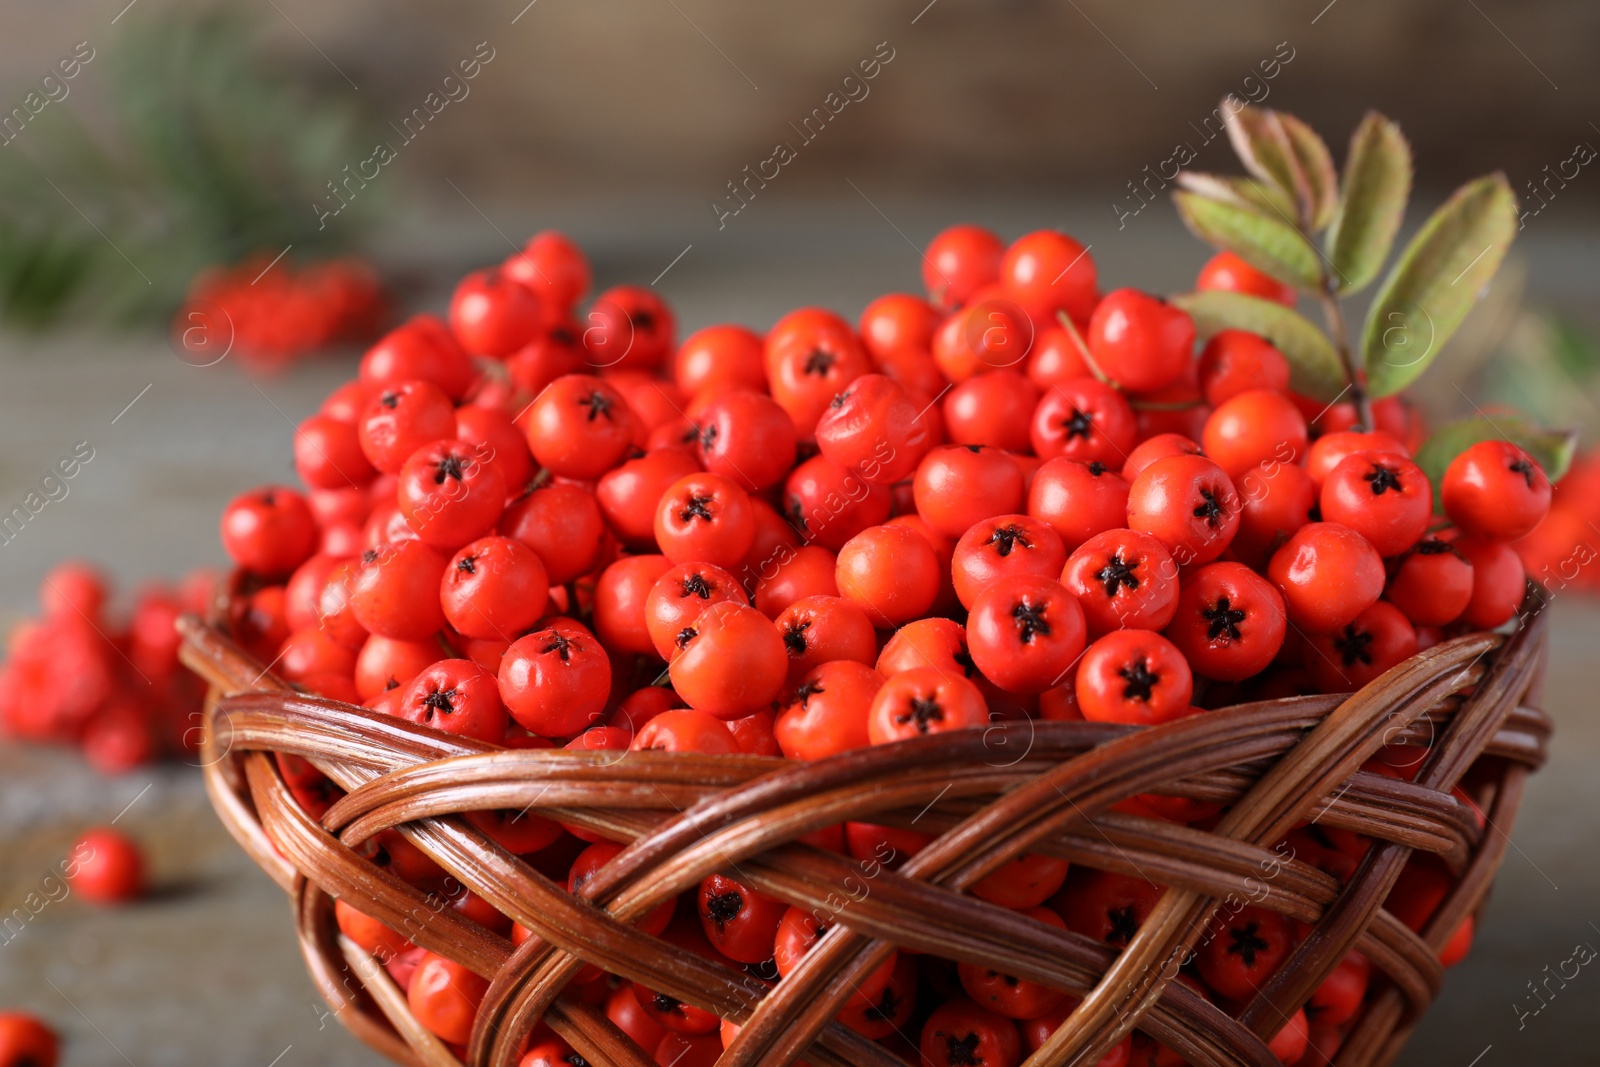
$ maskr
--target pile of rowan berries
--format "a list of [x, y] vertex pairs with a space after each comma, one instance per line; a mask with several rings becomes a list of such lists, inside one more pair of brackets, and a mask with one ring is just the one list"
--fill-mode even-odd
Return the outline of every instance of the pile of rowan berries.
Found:
[[270, 254], [259, 254], [233, 266], [213, 268], [197, 276], [173, 322], [174, 342], [195, 358], [220, 357], [231, 340], [231, 352], [253, 368], [273, 369], [336, 344], [367, 342], [379, 332], [388, 310], [380, 280], [370, 265], [357, 258], [344, 258], [296, 266], [286, 259], [274, 262]]
[[105, 774], [116, 774], [159, 757], [194, 751], [200, 735], [204, 685], [179, 663], [175, 622], [181, 614], [206, 611], [215, 581], [209, 572], [197, 571], [174, 587], [153, 584], [138, 591], [131, 613], [124, 618], [109, 610], [107, 581], [93, 568], [83, 563], [64, 563], [46, 574], [40, 586], [41, 616], [17, 624], [9, 634], [6, 661], [0, 664], [0, 734], [21, 740], [77, 745], [91, 765]]
[[[1155, 725], [1248, 699], [1357, 689], [1416, 652], [1456, 633], [1506, 624], [1524, 596], [1523, 564], [1508, 544], [1534, 527], [1550, 504], [1542, 469], [1510, 443], [1477, 443], [1448, 466], [1437, 512], [1433, 485], [1411, 457], [1422, 428], [1402, 400], [1378, 400], [1367, 428], [1354, 404], [1317, 405], [1291, 393], [1285, 356], [1256, 335], [1225, 331], [1201, 346], [1184, 311], [1132, 288], [1100, 294], [1093, 259], [1068, 235], [1037, 231], [1006, 246], [988, 230], [960, 225], [936, 237], [923, 262], [930, 297], [890, 293], [869, 304], [856, 324], [821, 308], [794, 310], [762, 334], [738, 325], [711, 325], [678, 342], [672, 309], [649, 287], [614, 287], [578, 316], [591, 270], [568, 239], [544, 232], [503, 264], [462, 280], [446, 320], [419, 315], [386, 336], [294, 436], [295, 463], [308, 491], [263, 487], [234, 499], [222, 518], [222, 540], [245, 576], [232, 627], [246, 647], [302, 688], [418, 724], [508, 746], [755, 754], [811, 761], [868, 745], [1025, 717]], [[915, 1062], [1013, 1067], [1073, 1010], [1071, 995], [976, 966], [899, 953], [859, 988], [840, 1021]], [[790, 972], [825, 931], [828, 917], [764, 897], [726, 873], [652, 912], [639, 925], [678, 944], [775, 979]], [[1115, 947], [1126, 945], [1163, 890], [1138, 878], [1025, 854], [971, 888], [976, 897]], [[340, 902], [343, 932], [381, 957], [424, 1025], [455, 1046], [466, 1042], [486, 981]], [[1238, 1007], [1287, 958], [1306, 928], [1254, 903], [1224, 912], [1179, 979], [1226, 1007]], [[589, 968], [576, 985], [661, 1063], [711, 1064], [733, 1031], [712, 1013]], [[575, 889], [621, 846], [533, 815], [488, 813], [473, 820], [514, 854]], [[1370, 965], [1353, 952], [1271, 1044], [1284, 1063], [1323, 1062], [1364, 1000]], [[398, 833], [377, 836], [374, 858], [492, 931], [520, 941], [528, 932], [461, 886]], [[895, 867], [931, 839], [906, 829], [849, 822], [804, 839], [867, 864]], [[1307, 824], [1278, 845], [1281, 853], [1347, 879], [1371, 842], [1353, 833]], [[1424, 856], [1409, 865], [1387, 906], [1416, 929], [1452, 884], [1445, 867]], [[1225, 253], [1202, 270], [1198, 285], [1293, 300], [1279, 284]], [[1218, 804], [1146, 794], [1118, 807], [1150, 818], [1210, 826]], [[280, 758], [285, 783], [314, 817], [341, 791], [302, 759]], [[1179, 1064], [1172, 1052], [1135, 1033], [1103, 1063]], [[580, 1062], [547, 1030], [538, 1031], [523, 1066]], [[1367, 769], [1409, 778], [1423, 753], [1396, 745]], [[1469, 923], [1446, 950], [1449, 963], [1467, 951]]]

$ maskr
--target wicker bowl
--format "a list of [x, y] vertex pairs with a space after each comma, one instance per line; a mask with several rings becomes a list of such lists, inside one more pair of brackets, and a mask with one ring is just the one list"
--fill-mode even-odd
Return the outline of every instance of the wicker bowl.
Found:
[[[184, 619], [185, 661], [210, 683], [203, 757], [208, 793], [221, 819], [248, 854], [290, 894], [298, 939], [314, 981], [343, 1025], [394, 1062], [444, 1067], [460, 1062], [452, 1049], [416, 1022], [400, 989], [370, 955], [338, 933], [332, 904], [339, 897], [492, 982], [475, 1022], [466, 1063], [509, 1067], [541, 1018], [590, 1064], [647, 1066], [655, 1060], [565, 986], [585, 962], [736, 1022], [743, 1028], [719, 1064], [896, 1067], [901, 1059], [832, 1020], [856, 982], [897, 947], [1002, 970], [1085, 998], [1027, 1067], [1092, 1063], [1135, 1026], [1199, 1067], [1276, 1067], [1266, 1043], [1353, 947], [1371, 958], [1374, 981], [1335, 1061], [1339, 1067], [1388, 1065], [1442, 985], [1439, 951], [1462, 920], [1480, 910], [1504, 854], [1527, 774], [1542, 763], [1551, 723], [1537, 706], [1548, 639], [1535, 591], [1515, 633], [1464, 635], [1424, 651], [1353, 695], [1303, 697], [1237, 705], [1150, 729], [1084, 722], [1013, 722], [875, 747], [808, 764], [758, 757], [502, 749], [295, 691], [232, 643], [220, 625]], [[740, 880], [781, 901], [831, 915], [827, 934], [796, 970], [775, 985], [641, 932], [631, 922], [715, 872], [736, 870]], [[1163, 884], [1161, 900], [1123, 952], [964, 894], [964, 888], [1026, 850]], [[1233, 1016], [1173, 977], [1220, 907], [1249, 901], [1309, 925], [1309, 934], [1255, 998]], [[629, 846], [575, 896], [484, 836], [461, 813], [525, 807]], [[359, 845], [392, 826], [472, 891], [534, 933], [518, 947], [362, 858]], [[797, 840], [846, 819], [910, 826], [939, 836], [897, 870], [862, 865]], [[1270, 847], [1295, 825], [1311, 821], [1368, 835], [1375, 842], [1346, 884]], [[1381, 906], [1412, 851], [1439, 855], [1457, 881], [1419, 936]], [[1126, 797], [1153, 792], [1224, 803], [1229, 810], [1210, 832], [1109, 810]], [[271, 754], [303, 756], [347, 792], [318, 823], [296, 804]], [[1358, 769], [1385, 743], [1424, 745], [1427, 755], [1414, 783]], [[1463, 778], [1487, 824], [1451, 793]]]

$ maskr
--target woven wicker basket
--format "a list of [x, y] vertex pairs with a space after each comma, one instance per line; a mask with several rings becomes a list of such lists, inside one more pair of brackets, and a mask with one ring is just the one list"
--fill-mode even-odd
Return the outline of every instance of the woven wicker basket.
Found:
[[[596, 1009], [563, 990], [584, 961], [742, 1024], [721, 1065], [899, 1065], [900, 1059], [831, 1020], [857, 981], [897, 947], [1000, 969], [1086, 998], [1027, 1067], [1090, 1063], [1135, 1026], [1199, 1067], [1275, 1067], [1267, 1041], [1352, 947], [1374, 963], [1373, 990], [1336, 1056], [1339, 1067], [1389, 1064], [1442, 984], [1437, 952], [1462, 920], [1480, 910], [1507, 845], [1527, 774], [1541, 764], [1551, 724], [1537, 707], [1546, 643], [1544, 618], [1530, 609], [1514, 635], [1469, 634], [1424, 651], [1351, 697], [1314, 696], [1239, 705], [1150, 729], [1081, 722], [1017, 722], [879, 746], [814, 763], [683, 754], [505, 750], [295, 691], [233, 645], [220, 627], [186, 618], [184, 660], [212, 685], [203, 751], [207, 789], [220, 818], [252, 858], [289, 893], [306, 965], [332, 1011], [360, 1038], [395, 1062], [444, 1067], [458, 1062], [452, 1050], [413, 1020], [403, 993], [369, 955], [337, 932], [332, 900], [340, 898], [492, 981], [473, 1030], [468, 1063], [512, 1067], [524, 1039], [541, 1018], [591, 1064], [646, 1066], [654, 1062]], [[644, 933], [629, 925], [659, 902], [737, 864], [739, 878], [778, 900], [838, 915], [818, 947], [776, 987]], [[1144, 878], [1169, 888], [1124, 952], [965, 895], [961, 890], [1024, 850]], [[1266, 987], [1234, 1017], [1172, 977], [1221, 902], [1245, 898], [1311, 925], [1311, 932]], [[526, 807], [631, 846], [574, 895], [487, 839], [460, 812]], [[356, 846], [392, 826], [470, 889], [535, 933], [517, 948], [362, 858]], [[881, 869], [863, 888], [859, 865], [796, 840], [845, 819], [931, 829], [939, 838], [897, 870]], [[1439, 855], [1459, 880], [1419, 937], [1380, 906], [1414, 849]], [[1270, 848], [1291, 828], [1309, 820], [1366, 834], [1376, 842], [1347, 884]], [[1149, 791], [1226, 803], [1230, 809], [1211, 832], [1110, 811], [1122, 799]], [[349, 792], [317, 823], [298, 808], [270, 754], [301, 755]], [[1357, 770], [1385, 742], [1426, 746], [1427, 757], [1415, 784]], [[1450, 791], [1468, 771], [1488, 828]]]

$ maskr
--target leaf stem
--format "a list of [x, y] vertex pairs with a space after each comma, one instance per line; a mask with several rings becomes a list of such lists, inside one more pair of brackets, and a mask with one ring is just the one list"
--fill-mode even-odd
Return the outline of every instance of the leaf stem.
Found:
[[1325, 270], [1322, 289], [1316, 295], [1322, 306], [1329, 333], [1343, 365], [1352, 402], [1356, 411], [1356, 429], [1365, 431], [1375, 428], [1371, 403], [1365, 387], [1360, 378], [1360, 369], [1350, 345], [1341, 305], [1336, 294], [1332, 279]]

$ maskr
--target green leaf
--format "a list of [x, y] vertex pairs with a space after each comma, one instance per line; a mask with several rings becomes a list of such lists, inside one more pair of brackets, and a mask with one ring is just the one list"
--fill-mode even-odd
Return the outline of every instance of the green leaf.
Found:
[[1321, 137], [1302, 121], [1288, 113], [1274, 112], [1275, 117], [1281, 124], [1292, 150], [1292, 159], [1303, 176], [1304, 216], [1310, 221], [1312, 233], [1319, 231], [1328, 225], [1338, 204], [1338, 179], [1329, 150]]
[[1233, 97], [1227, 97], [1222, 104], [1219, 112], [1228, 116], [1225, 125], [1236, 153], [1247, 170], [1264, 183], [1274, 186], [1290, 197], [1298, 200], [1299, 184], [1296, 179], [1296, 165], [1292, 160], [1293, 153], [1285, 130], [1272, 111], [1243, 104]]
[[1279, 218], [1267, 215], [1257, 209], [1187, 191], [1176, 191], [1173, 196], [1184, 222], [1197, 237], [1215, 247], [1233, 251], [1252, 265], [1285, 282], [1307, 291], [1319, 289], [1321, 282], [1321, 265], [1317, 251], [1299, 231]]
[[1461, 323], [1497, 269], [1519, 228], [1515, 196], [1503, 174], [1494, 174], [1466, 184], [1430, 217], [1399, 259], [1375, 297], [1367, 319], [1362, 348], [1370, 395], [1376, 398], [1398, 393], [1423, 373]]
[[1331, 403], [1345, 391], [1347, 382], [1343, 365], [1333, 345], [1322, 331], [1298, 313], [1277, 303], [1241, 293], [1218, 291], [1203, 291], [1173, 297], [1170, 302], [1191, 314], [1200, 335], [1206, 339], [1224, 329], [1241, 329], [1261, 336], [1280, 350], [1289, 362], [1291, 370], [1291, 387], [1298, 393], [1324, 403]]
[[1573, 459], [1579, 435], [1576, 430], [1553, 430], [1542, 428], [1519, 415], [1495, 415], [1469, 418], [1446, 424], [1434, 432], [1416, 453], [1415, 460], [1429, 477], [1434, 489], [1435, 511], [1442, 514], [1442, 479], [1451, 461], [1463, 451], [1482, 440], [1506, 439], [1522, 448], [1537, 460], [1552, 482], [1559, 480], [1568, 470]]
[[1219, 175], [1194, 171], [1181, 171], [1175, 180], [1180, 187], [1205, 197], [1255, 209], [1270, 217], [1276, 215], [1289, 221], [1294, 217], [1294, 204], [1276, 187], [1251, 178]]
[[1412, 177], [1412, 159], [1409, 145], [1396, 124], [1375, 111], [1369, 111], [1353, 135], [1345, 170], [1344, 185], [1326, 242], [1336, 272], [1335, 285], [1341, 292], [1356, 292], [1374, 281], [1387, 258], [1404, 214]]

